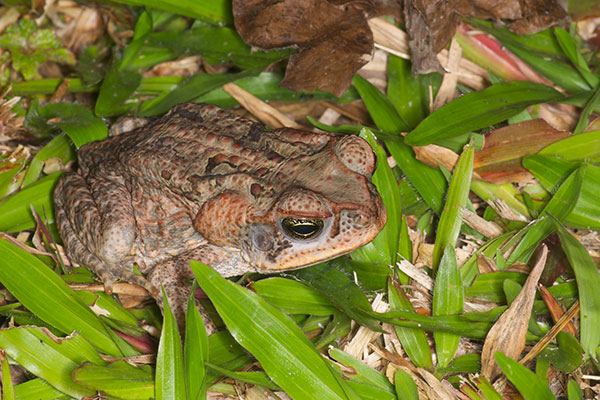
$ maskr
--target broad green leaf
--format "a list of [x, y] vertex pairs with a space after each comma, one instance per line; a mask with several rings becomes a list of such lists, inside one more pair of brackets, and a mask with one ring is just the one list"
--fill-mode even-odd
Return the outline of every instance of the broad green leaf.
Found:
[[469, 298], [473, 298], [479, 301], [503, 303], [507, 301], [502, 287], [505, 280], [510, 280], [522, 284], [525, 282], [527, 276], [521, 273], [512, 271], [496, 271], [498, 272], [485, 273], [479, 274], [472, 285], [465, 288], [465, 296]]
[[122, 356], [121, 351], [104, 325], [94, 313], [84, 304], [77, 300], [73, 292], [57, 274], [36, 257], [22, 249], [2, 239], [0, 243], [0, 282], [29, 310], [41, 319], [64, 333], [69, 333], [75, 330], [101, 351], [114, 356]]
[[[235, 81], [237, 85], [264, 101], [290, 101], [329, 100], [344, 103], [357, 99], [358, 95], [353, 87], [349, 88], [343, 96], [339, 98], [326, 91], [316, 90], [311, 92], [303, 91], [295, 91], [279, 87], [284, 75], [271, 72], [263, 72], [256, 76], [244, 78]], [[222, 88], [218, 88], [196, 98], [194, 102], [203, 102], [213, 104], [225, 108], [236, 106], [239, 103], [234, 99]], [[360, 131], [360, 127], [354, 126], [356, 134]], [[338, 132], [342, 132], [335, 127], [333, 131]]]
[[[132, 315], [130, 311], [126, 309], [113, 297], [103, 292], [92, 292], [84, 290], [78, 290], [74, 292], [74, 296], [81, 302], [91, 307], [94, 307], [104, 317], [124, 323], [137, 328], [138, 326], [138, 320]], [[140, 327], [138, 333], [138, 334], [144, 332]], [[64, 275], [62, 277], [69, 277], [72, 275]]]
[[413, 400], [419, 400], [419, 395], [417, 387], [414, 381], [410, 375], [406, 372], [400, 369], [395, 372], [394, 381], [396, 392], [398, 399]]
[[[399, 189], [394, 175], [387, 162], [379, 162], [377, 168], [372, 177], [372, 182], [377, 188], [383, 200], [387, 214], [387, 223], [374, 240], [352, 253], [351, 257], [356, 260], [381, 264], [395, 265], [398, 251], [400, 221], [402, 216], [401, 199]], [[386, 160], [386, 155], [385, 150], [378, 144], [374, 135], [369, 129], [363, 129], [360, 136], [364, 138], [372, 147], [378, 160]]]
[[523, 202], [521, 198], [521, 193], [511, 184], [503, 184], [501, 185], [489, 183], [482, 180], [473, 179], [471, 183], [471, 190], [483, 200], [489, 203], [500, 200], [504, 201], [507, 205], [515, 214], [523, 216], [523, 220], [530, 216], [526, 205]]
[[461, 209], [465, 207], [467, 203], [473, 169], [474, 149], [471, 143], [465, 147], [455, 167], [448, 189], [448, 194], [440, 218], [437, 229], [436, 238], [433, 252], [432, 267], [435, 271], [437, 267], [447, 246], [455, 247], [462, 224]]
[[78, 334], [65, 338], [56, 338], [47, 331], [41, 328], [31, 327], [19, 327], [17, 328], [5, 329], [0, 331], [0, 347], [13, 359], [20, 365], [46, 381], [59, 390], [74, 397], [92, 396], [95, 392], [76, 383], [72, 379], [73, 370], [83, 363], [87, 361], [104, 366], [104, 362], [92, 346]]
[[142, 78], [140, 73], [136, 71], [120, 68], [120, 61], [116, 56], [101, 85], [95, 105], [95, 114], [99, 116], [110, 116], [122, 114], [129, 110], [131, 107], [124, 104], [131, 96], [139, 86]]
[[1, 359], [2, 385], [2, 400], [15, 400], [15, 394], [10, 371], [8, 360], [4, 354], [0, 357]]
[[357, 74], [354, 77], [352, 82], [363, 100], [373, 120], [378, 128], [384, 132], [397, 134], [408, 131], [409, 127], [397, 112], [390, 100], [374, 86], [364, 78]]
[[358, 323], [367, 327], [372, 330], [380, 332], [382, 331], [378, 320], [369, 315], [372, 309], [370, 304], [367, 298], [360, 288], [345, 275], [335, 267], [335, 263], [322, 263], [311, 267], [298, 270], [289, 273], [298, 279], [309, 284], [315, 289], [319, 291], [327, 297], [336, 307]]
[[249, 70], [236, 74], [208, 74], [202, 73], [194, 75], [181, 82], [177, 87], [168, 92], [165, 92], [164, 95], [148, 101], [141, 104], [139, 115], [145, 117], [157, 115], [165, 113], [177, 104], [190, 101], [201, 95], [221, 86], [225, 84], [250, 75], [255, 75], [258, 71]]
[[89, 109], [75, 104], [65, 103], [54, 103], [38, 108], [38, 112], [41, 117], [47, 120], [51, 120], [49, 124], [57, 127], [70, 137], [77, 148], [81, 147], [84, 143], [105, 139], [108, 134], [108, 128], [102, 120], [94, 115]]
[[[436, 316], [443, 315], [458, 315], [463, 313], [464, 293], [462, 280], [459, 272], [453, 245], [448, 245], [445, 250], [437, 271], [435, 281], [432, 305], [432, 315]], [[443, 332], [433, 332], [438, 363], [438, 367], [443, 368], [447, 367], [450, 363], [458, 347], [460, 340], [460, 336], [451, 333]]]
[[139, 368], [132, 365], [123, 360], [118, 360], [105, 366], [100, 366], [89, 363], [85, 363], [73, 371], [73, 380], [86, 387], [95, 391], [98, 391], [106, 395], [123, 399], [139, 400], [148, 399], [154, 397], [154, 384], [153, 373], [149, 366]]
[[435, 96], [441, 82], [442, 75], [436, 73], [414, 76], [411, 71], [411, 64], [410, 60], [406, 60], [391, 54], [388, 57], [387, 71], [388, 77], [387, 96], [409, 129], [413, 128], [427, 116], [429, 112], [429, 105], [432, 101], [431, 96]]
[[498, 365], [502, 370], [506, 376], [514, 385], [524, 398], [528, 400], [550, 400], [555, 399], [546, 381], [540, 378], [524, 366], [518, 363], [518, 362], [507, 357], [502, 352], [496, 352], [495, 358]]
[[346, 257], [339, 257], [328, 262], [328, 264], [344, 272], [348, 276], [355, 276], [358, 281], [358, 285], [365, 290], [374, 290], [385, 289], [387, 286], [387, 281], [389, 276], [393, 275], [393, 270], [390, 266], [377, 264], [354, 261]]
[[199, 311], [195, 304], [194, 296], [196, 286], [194, 285], [190, 293], [186, 315], [186, 329], [184, 343], [184, 369], [188, 399], [201, 400], [206, 399], [206, 372], [205, 363], [208, 362], [209, 349], [207, 333], [205, 326]]
[[485, 377], [481, 376], [478, 379], [478, 387], [486, 400], [504, 400], [504, 397], [501, 396], [492, 385]]
[[71, 399], [71, 397], [56, 389], [44, 380], [39, 378], [35, 378], [15, 386], [15, 392], [18, 399], [52, 400], [66, 400]]
[[412, 131], [405, 138], [407, 144], [415, 146], [427, 145], [439, 140], [456, 136], [468, 132], [480, 129], [501, 122], [510, 117], [517, 114], [530, 105], [559, 100], [562, 96], [560, 93], [548, 86], [531, 82], [519, 81], [497, 84], [480, 91], [469, 93], [456, 99], [440, 108], [425, 119]]
[[[432, 371], [433, 367], [431, 352], [427, 338], [424, 331], [419, 328], [396, 326], [394, 328], [404, 350], [412, 362], [417, 366]], [[388, 280], [388, 297], [390, 304], [391, 311], [400, 310], [415, 313], [414, 308], [405, 294], [402, 288], [397, 286], [393, 281]]]
[[166, 399], [182, 399], [186, 398], [186, 389], [184, 373], [183, 358], [181, 343], [181, 339], [175, 319], [169, 305], [167, 297], [163, 288], [163, 297], [164, 313], [163, 326], [157, 353], [155, 381], [155, 395], [157, 400]]
[[279, 277], [273, 277], [252, 283], [252, 289], [272, 305], [290, 314], [330, 315], [338, 311], [337, 309], [325, 295], [318, 291], [300, 282]]
[[539, 357], [549, 360], [556, 369], [561, 372], [570, 373], [580, 366], [583, 361], [583, 350], [581, 345], [577, 339], [572, 335], [564, 331], [558, 332], [557, 338], [558, 347], [553, 347], [547, 346], [541, 353]]
[[[145, 52], [146, 48], [153, 54], [157, 49], [167, 51], [164, 55], [169, 55], [168, 59], [173, 59], [181, 55], [188, 54], [200, 55], [209, 62], [214, 64], [223, 63], [232, 63], [243, 69], [263, 69], [269, 65], [282, 59], [293, 53], [294, 49], [284, 49], [267, 51], [254, 49], [243, 41], [235, 29], [224, 27], [200, 27], [182, 31], [170, 30], [148, 34], [139, 43], [139, 49], [133, 48], [131, 56], [126, 64], [128, 69], [141, 69], [149, 67]], [[134, 45], [133, 41], [130, 46]], [[155, 60], [159, 62], [163, 60]]]
[[373, 312], [372, 315], [376, 316], [379, 320], [395, 325], [412, 328], [417, 328], [429, 331], [440, 331], [452, 333], [469, 338], [476, 339], [484, 339], [492, 325], [492, 324], [506, 307], [498, 307], [492, 310], [494, 314], [486, 313], [467, 313], [460, 315], [436, 316], [428, 316], [406, 311], [393, 311], [382, 313]]
[[192, 261], [191, 266], [200, 286], [209, 297], [235, 339], [256, 357], [266, 372], [277, 384], [293, 398], [298, 400], [319, 398], [324, 400], [331, 399], [346, 399], [345, 391], [331, 369], [302, 332], [289, 317], [267, 303], [256, 294], [222, 278], [218, 273], [206, 265]]
[[585, 352], [585, 358], [596, 358], [596, 351], [600, 343], [600, 331], [597, 326], [600, 326], [600, 296], [598, 296], [598, 289], [600, 286], [600, 275], [595, 263], [584, 246], [567, 231], [555, 220], [553, 220], [555, 229], [557, 230], [561, 245], [574, 272], [577, 284], [580, 306], [580, 342]]
[[575, 380], [569, 380], [568, 387], [567, 385], [568, 396], [568, 400], [582, 400], [584, 399], [583, 394], [583, 392]]
[[[225, 331], [220, 331], [212, 334], [208, 338], [208, 355], [209, 363], [231, 370], [235, 370], [239, 369], [253, 361], [253, 359], [245, 349], [236, 342], [229, 332]], [[208, 385], [214, 384], [214, 382], [222, 376], [220, 373], [209, 369], [207, 373], [206, 381]]]
[[386, 133], [394, 134], [397, 136], [385, 141], [386, 146], [402, 171], [408, 178], [428, 205], [437, 213], [441, 212], [443, 201], [447, 186], [446, 181], [440, 171], [422, 163], [416, 159], [414, 152], [404, 141], [404, 139], [398, 134], [408, 130], [408, 125], [402, 120], [389, 100], [373, 85], [359, 75], [354, 75], [353, 84], [358, 91], [378, 129]]
[[333, 348], [329, 350], [329, 355], [338, 362], [350, 368], [354, 371], [352, 374], [344, 374], [350, 380], [374, 387], [392, 394], [394, 393], [394, 387], [382, 373], [370, 367], [366, 364], [356, 359], [347, 353], [337, 348]]
[[216, 25], [226, 24], [231, 25], [233, 22], [233, 17], [231, 11], [231, 3], [223, 0], [203, 1], [199, 2], [190, 0], [152, 0], [148, 1], [140, 0], [119, 0], [116, 2], [136, 6], [147, 7], [170, 12], [201, 20]]
[[600, 131], [591, 131], [569, 137], [554, 143], [541, 150], [538, 154], [547, 156], [552, 155], [561, 157], [561, 159], [573, 161], [577, 160], [578, 161], [588, 160], [594, 162], [600, 162]]
[[62, 174], [62, 172], [56, 172], [41, 179], [18, 192], [0, 200], [0, 231], [8, 233], [17, 232], [35, 227], [35, 220], [32, 215], [30, 207], [34, 207], [38, 214], [42, 216], [49, 223], [54, 222], [53, 203], [51, 199], [53, 190], [56, 183]]
[[23, 188], [34, 182], [38, 179], [43, 169], [45, 163], [49, 160], [53, 158], [59, 159], [64, 164], [71, 160], [75, 159], [76, 154], [65, 135], [59, 135], [55, 137], [38, 152], [31, 161], [26, 175], [23, 179]]

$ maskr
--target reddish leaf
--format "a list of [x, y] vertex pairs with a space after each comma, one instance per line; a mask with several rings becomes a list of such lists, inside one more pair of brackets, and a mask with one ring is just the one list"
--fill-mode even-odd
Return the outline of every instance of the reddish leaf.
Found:
[[521, 182], [531, 179], [531, 174], [521, 166], [522, 157], [535, 154], [540, 150], [550, 144], [570, 136], [569, 132], [558, 131], [541, 119], [534, 119], [495, 130], [486, 136], [483, 149], [475, 153], [474, 166], [475, 171], [485, 180], [494, 183]]

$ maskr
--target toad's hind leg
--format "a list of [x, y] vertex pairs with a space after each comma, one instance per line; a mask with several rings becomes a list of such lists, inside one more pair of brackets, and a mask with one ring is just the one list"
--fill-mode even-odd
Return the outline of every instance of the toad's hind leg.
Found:
[[[153, 292], [157, 291], [144, 278], [133, 273], [132, 267], [133, 259], [131, 253], [135, 238], [135, 221], [129, 200], [129, 195], [124, 186], [108, 180], [93, 180], [91, 185], [78, 173], [66, 173], [61, 177], [54, 192], [55, 212], [57, 224], [67, 252], [74, 262], [87, 266], [101, 278], [108, 293], [112, 292], [113, 282], [119, 280], [140, 285]], [[92, 186], [94, 193], [92, 197]]]
[[[190, 267], [190, 260], [197, 259], [210, 265], [216, 260], [211, 250], [211, 244], [194, 249], [190, 250], [176, 257], [167, 260], [156, 265], [152, 271], [148, 276], [150, 283], [156, 287], [163, 288], [171, 309], [179, 327], [180, 332], [184, 333], [186, 311], [191, 288], [189, 281], [194, 280], [194, 275]], [[211, 319], [208, 314], [196, 299], [195, 304], [199, 311], [209, 335], [217, 331], [215, 324]], [[154, 297], [162, 310], [164, 311], [162, 294]]]

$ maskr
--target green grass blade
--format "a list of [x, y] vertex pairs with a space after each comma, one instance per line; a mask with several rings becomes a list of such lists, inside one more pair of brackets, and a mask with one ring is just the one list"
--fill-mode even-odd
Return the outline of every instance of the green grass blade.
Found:
[[575, 42], [568, 32], [557, 26], [554, 30], [554, 34], [561, 49], [581, 75], [591, 87], [596, 87], [600, 81], [590, 70], [584, 58], [578, 50]]
[[376, 87], [357, 74], [353, 80], [353, 84], [359, 93], [377, 127], [383, 132], [398, 135], [385, 141], [386, 146], [402, 171], [408, 178], [428, 205], [437, 213], [441, 211], [446, 188], [446, 181], [441, 172], [417, 160], [412, 149], [404, 143], [404, 139], [398, 133], [408, 131], [408, 126], [398, 114], [390, 100], [381, 93]]
[[471, 180], [473, 168], [474, 152], [474, 147], [469, 143], [464, 149], [455, 167], [448, 189], [448, 194], [444, 208], [441, 214], [437, 229], [436, 239], [433, 252], [432, 269], [436, 269], [447, 246], [455, 247], [462, 224], [461, 209], [466, 206], [471, 184]]
[[[436, 274], [432, 305], [432, 315], [458, 315], [463, 313], [464, 295], [463, 284], [458, 267], [453, 247], [449, 245], [446, 248]], [[458, 347], [460, 340], [460, 336], [451, 333], [443, 332], [433, 332], [434, 337], [438, 362], [438, 367], [443, 368], [447, 367], [454, 356]]]
[[77, 300], [73, 292], [57, 274], [36, 257], [22, 249], [2, 239], [0, 243], [0, 282], [29, 310], [41, 319], [64, 333], [69, 333], [75, 330], [88, 340], [102, 352], [116, 356], [122, 356], [121, 352], [106, 328], [96, 315], [88, 307]]
[[581, 113], [577, 125], [573, 131], [573, 135], [578, 135], [582, 133], [588, 127], [590, 120], [590, 116], [595, 110], [600, 103], [600, 86], [598, 86], [594, 92], [590, 99], [586, 104]]
[[358, 323], [365, 326], [374, 331], [383, 332], [377, 319], [370, 316], [372, 309], [369, 301], [361, 289], [342, 272], [336, 266], [336, 262], [318, 264], [309, 268], [300, 269], [290, 273], [298, 279], [306, 283], [326, 296], [336, 307]]
[[136, 90], [140, 84], [142, 78], [140, 72], [120, 68], [120, 62], [115, 56], [115, 58], [101, 85], [96, 102], [94, 111], [97, 116], [110, 116], [122, 114], [132, 108], [128, 105], [124, 105]]
[[19, 399], [54, 400], [68, 400], [73, 398], [59, 391], [49, 384], [44, 379], [36, 378], [15, 386], [16, 397]]
[[395, 372], [394, 379], [395, 386], [396, 392], [398, 399], [413, 400], [417, 400], [419, 399], [417, 386], [410, 375], [406, 372], [400, 369]]
[[496, 361], [506, 376], [515, 386], [525, 400], [551, 400], [555, 399], [546, 381], [542, 379], [525, 367], [516, 361], [509, 358], [500, 352], [496, 352], [495, 357]]
[[39, 177], [46, 162], [53, 158], [59, 159], [64, 164], [76, 158], [75, 152], [66, 136], [62, 135], [58, 135], [49, 142], [35, 155], [30, 164], [25, 177], [24, 176], [22, 184], [24, 188], [35, 182]]
[[338, 310], [326, 296], [320, 292], [303, 283], [292, 280], [279, 277], [274, 277], [261, 280], [252, 284], [252, 289], [272, 305], [290, 314], [306, 314], [322, 316], [330, 315], [338, 311]]
[[569, 380], [568, 387], [567, 385], [568, 396], [568, 400], [583, 400], [583, 392], [576, 381], [574, 380]]
[[41, 328], [27, 327], [19, 327], [17, 328], [5, 329], [0, 331], [0, 346], [8, 355], [22, 366], [39, 377], [45, 380], [57, 389], [71, 396], [79, 398], [86, 396], [92, 396], [95, 392], [76, 383], [72, 380], [72, 371], [87, 360], [102, 366], [104, 362], [92, 346], [79, 335], [75, 335], [68, 338], [59, 339], [51, 335], [48, 331]]
[[143, 103], [140, 107], [139, 116], [144, 117], [157, 115], [165, 113], [175, 105], [193, 100], [199, 96], [224, 85], [225, 84], [250, 75], [255, 75], [259, 71], [249, 70], [236, 74], [209, 74], [201, 73], [193, 75], [182, 82], [175, 88], [156, 98]]
[[347, 353], [337, 348], [333, 348], [329, 350], [329, 355], [338, 362], [350, 368], [354, 371], [352, 374], [345, 374], [348, 379], [377, 388], [392, 394], [394, 393], [394, 388], [385, 375], [353, 357]]
[[10, 371], [8, 360], [3, 353], [0, 358], [1, 358], [2, 386], [2, 400], [15, 400], [15, 394]]
[[70, 137], [77, 148], [81, 147], [84, 143], [105, 139], [108, 135], [108, 128], [102, 120], [94, 115], [90, 110], [79, 105], [67, 103], [53, 103], [39, 108], [38, 112], [41, 117], [47, 120], [53, 119], [50, 124], [59, 128]]
[[184, 373], [183, 358], [181, 339], [175, 319], [170, 309], [167, 297], [163, 289], [164, 319], [157, 355], [155, 381], [155, 395], [157, 400], [186, 399], [186, 390]]
[[205, 326], [199, 311], [195, 304], [195, 299], [194, 295], [196, 286], [194, 285], [190, 293], [186, 315], [186, 330], [184, 342], [184, 370], [188, 399], [199, 400], [206, 400], [206, 370], [205, 365], [208, 361], [209, 349], [208, 338]]
[[402, 212], [400, 192], [394, 175], [386, 160], [386, 154], [383, 148], [378, 144], [374, 135], [369, 129], [363, 129], [360, 136], [364, 138], [371, 146], [374, 150], [378, 160], [383, 160], [377, 163], [377, 168], [372, 177], [372, 181], [377, 188], [383, 200], [387, 214], [387, 222], [385, 226], [373, 241], [353, 252], [351, 257], [355, 260], [380, 264], [395, 265], [397, 256]]
[[507, 260], [505, 264], [510, 265], [517, 261], [526, 262], [538, 244], [550, 234], [555, 229], [552, 223], [548, 218], [542, 218], [551, 215], [562, 221], [569, 215], [574, 208], [580, 195], [582, 186], [587, 169], [584, 165], [569, 175], [569, 176], [560, 187], [541, 213], [541, 218], [536, 223], [525, 228], [525, 234], [522, 239], [517, 245]]
[[592, 131], [590, 132], [586, 132], [579, 135], [569, 137], [560, 141], [554, 143], [546, 147], [539, 152], [538, 155], [551, 155], [558, 156], [566, 160], [575, 160], [579, 161], [588, 160], [594, 162], [600, 162], [600, 131]]
[[415, 146], [427, 145], [442, 139], [454, 137], [464, 133], [484, 128], [503, 121], [508, 118], [517, 114], [530, 105], [559, 100], [562, 96], [559, 92], [546, 85], [522, 81], [513, 81], [515, 82], [502, 83], [491, 86], [483, 90], [466, 94], [445, 105], [426, 118], [412, 131], [405, 138], [407, 144]]
[[136, 6], [147, 7], [178, 14], [192, 18], [197, 19], [216, 25], [220, 25], [224, 24], [229, 25], [233, 25], [233, 18], [231, 10], [231, 2], [220, 0], [204, 1], [182, 0], [118, 0], [116, 2]]
[[[425, 333], [422, 329], [410, 327], [396, 326], [394, 328], [402, 346], [409, 358], [416, 366], [429, 370], [433, 370], [433, 365], [430, 347]], [[388, 282], [388, 296], [391, 310], [397, 310], [415, 313], [414, 309], [410, 301], [404, 293], [402, 289], [394, 284], [390, 279]]]
[[269, 376], [285, 391], [293, 398], [298, 400], [319, 398], [324, 400], [333, 399], [346, 399], [345, 391], [328, 366], [303, 333], [292, 321], [289, 317], [267, 303], [256, 294], [222, 278], [218, 273], [206, 265], [192, 261], [191, 266], [201, 287], [211, 300], [233, 336], [238, 342], [255, 356]]
[[389, 133], [396, 133], [405, 132], [410, 129], [404, 120], [400, 117], [390, 100], [373, 85], [364, 78], [358, 74], [353, 77], [352, 82], [365, 104], [372, 118], [376, 125], [381, 131]]
[[104, 366], [100, 366], [89, 363], [85, 363], [73, 372], [73, 379], [80, 384], [93, 390], [98, 391], [106, 395], [122, 399], [141, 400], [148, 399], [154, 397], [154, 382], [152, 370], [149, 366], [139, 368], [132, 365], [123, 360], [119, 360]]
[[56, 183], [62, 174], [62, 172], [57, 172], [43, 178], [14, 194], [1, 200], [0, 203], [0, 231], [8, 233], [31, 229], [35, 227], [35, 220], [31, 212], [31, 207], [34, 207], [38, 214], [45, 217], [46, 221], [50, 223], [54, 222], [53, 203], [51, 199], [53, 190]]
[[600, 331], [598, 328], [600, 325], [600, 296], [598, 296], [598, 288], [600, 288], [600, 276], [597, 267], [595, 263], [584, 246], [567, 231], [562, 226], [559, 222], [553, 220], [556, 229], [560, 239], [562, 247], [572, 268], [575, 275], [579, 295], [580, 309], [580, 342], [585, 352], [585, 358], [597, 358], [596, 350], [600, 344]]

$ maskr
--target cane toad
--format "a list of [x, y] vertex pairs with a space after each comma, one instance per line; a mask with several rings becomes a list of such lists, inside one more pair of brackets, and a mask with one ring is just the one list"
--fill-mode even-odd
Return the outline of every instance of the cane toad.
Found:
[[[371, 241], [384, 226], [387, 217], [381, 199], [369, 178], [375, 167], [374, 152], [364, 140], [356, 136], [337, 136], [287, 129], [266, 130], [264, 126], [210, 105], [183, 103], [164, 115], [135, 130], [82, 146], [78, 151], [79, 171], [63, 174], [54, 193], [57, 223], [68, 254], [74, 262], [88, 266], [101, 278], [108, 293], [116, 280], [139, 284], [149, 289], [160, 305], [162, 299], [158, 289], [162, 284], [178, 321], [182, 321], [189, 291], [183, 282], [194, 277], [188, 264], [193, 258], [207, 264], [224, 276], [240, 275], [249, 272], [268, 273], [310, 265], [351, 251]], [[132, 272], [134, 263], [144, 276]]]

